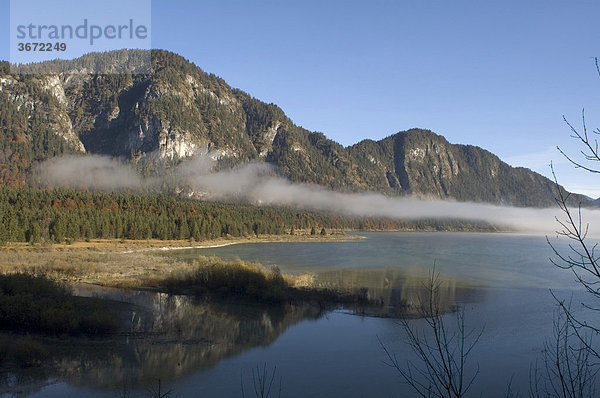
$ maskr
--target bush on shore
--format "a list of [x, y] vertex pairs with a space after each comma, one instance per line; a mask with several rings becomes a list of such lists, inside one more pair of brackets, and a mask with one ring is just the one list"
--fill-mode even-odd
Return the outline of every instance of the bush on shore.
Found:
[[371, 304], [365, 292], [358, 294], [328, 289], [320, 289], [312, 286], [294, 287], [293, 281], [304, 276], [283, 275], [276, 265], [269, 270], [259, 263], [248, 263], [238, 259], [232, 262], [225, 261], [216, 257], [200, 257], [190, 269], [177, 271], [165, 278], [145, 282], [148, 286], [166, 290], [172, 293], [180, 293], [193, 294], [199, 296], [213, 296], [273, 303], [284, 303], [315, 302], [322, 306], [349, 303]]
[[280, 302], [286, 299], [286, 291], [289, 286], [276, 266], [269, 270], [265, 269], [262, 265], [255, 263], [249, 263], [239, 260], [228, 262], [215, 257], [206, 258], [201, 256], [190, 270], [177, 272], [155, 283], [155, 287], [164, 288], [171, 292], [178, 292], [191, 293], [197, 295], [214, 295], [226, 297], [237, 297], [272, 302]]

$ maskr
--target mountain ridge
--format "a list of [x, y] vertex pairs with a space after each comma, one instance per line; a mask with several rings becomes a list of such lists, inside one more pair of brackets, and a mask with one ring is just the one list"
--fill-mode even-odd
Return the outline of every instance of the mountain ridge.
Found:
[[[151, 50], [151, 70], [148, 74], [135, 72], [148, 52], [141, 50], [120, 50], [107, 53], [92, 53], [71, 61], [54, 61], [20, 66], [22, 74], [10, 74], [10, 64], [3, 62], [0, 66], [0, 127], [3, 132], [0, 142], [0, 180], [3, 184], [17, 186], [25, 184], [25, 176], [32, 166], [45, 159], [65, 153], [96, 154], [122, 158], [132, 162], [144, 173], [151, 174], [199, 155], [209, 155], [218, 160], [220, 169], [250, 161], [270, 162], [284, 176], [293, 182], [311, 183], [346, 192], [375, 191], [391, 196], [411, 196], [523, 206], [543, 207], [554, 205], [554, 182], [526, 168], [513, 168], [485, 149], [469, 145], [451, 144], [443, 137], [425, 129], [412, 129], [396, 133], [377, 141], [366, 139], [346, 147], [328, 138], [322, 133], [309, 131], [293, 123], [279, 106], [262, 102], [241, 90], [231, 87], [222, 79], [206, 72], [179, 55], [163, 50]], [[93, 74], [99, 65], [109, 70], [131, 64], [131, 73], [109, 74]], [[589, 203], [583, 196], [573, 195], [572, 200]]]

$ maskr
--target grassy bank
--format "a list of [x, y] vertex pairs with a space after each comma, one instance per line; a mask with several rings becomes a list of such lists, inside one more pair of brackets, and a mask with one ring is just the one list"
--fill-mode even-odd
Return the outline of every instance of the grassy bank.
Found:
[[82, 249], [97, 250], [148, 251], [156, 249], [172, 249], [212, 247], [226, 245], [246, 243], [279, 242], [347, 241], [362, 238], [357, 235], [346, 235], [344, 231], [337, 230], [323, 235], [311, 235], [309, 230], [298, 230], [292, 235], [288, 234], [276, 235], [267, 234], [242, 237], [225, 237], [196, 241], [192, 239], [184, 240], [170, 240], [148, 239], [140, 240], [118, 239], [103, 239], [69, 240], [59, 243], [48, 242], [33, 244], [22, 242], [7, 242], [0, 247], [0, 252], [19, 250], [25, 251], [54, 250], [77, 250]]
[[263, 266], [257, 263], [247, 263], [240, 260], [228, 262], [215, 257], [201, 257], [194, 261], [191, 267], [187, 269], [180, 269], [163, 278], [154, 278], [144, 281], [145, 285], [174, 293], [184, 293], [202, 296], [234, 297], [264, 301], [271, 301], [278, 302], [284, 299], [286, 291], [290, 286], [284, 279], [278, 268], [275, 267], [267, 271]]
[[314, 286], [315, 278], [313, 274], [289, 275], [282, 274], [277, 266], [267, 269], [259, 263], [250, 263], [239, 260], [228, 262], [215, 257], [199, 257], [188, 269], [180, 269], [163, 278], [151, 278], [143, 282], [144, 285], [173, 293], [180, 293], [229, 299], [239, 299], [273, 303], [286, 303], [315, 302], [321, 305], [347, 303], [370, 304], [366, 294], [356, 294], [348, 292], [325, 289], [318, 289]]
[[73, 337], [72, 341], [106, 335], [109, 340], [120, 333], [110, 334], [121, 330], [122, 313], [115, 302], [92, 298], [74, 297], [69, 288], [70, 282], [81, 282], [113, 287], [123, 287], [192, 295], [206, 299], [212, 304], [250, 304], [249, 308], [266, 308], [284, 313], [294, 313], [301, 308], [319, 312], [335, 308], [342, 304], [359, 308], [371, 304], [365, 295], [318, 288], [313, 274], [290, 275], [282, 274], [277, 267], [267, 269], [260, 264], [241, 261], [226, 261], [213, 257], [199, 257], [191, 263], [148, 251], [148, 247], [126, 248], [84, 248], [72, 246], [68, 247], [14, 247], [0, 251], [0, 331], [0, 368], [14, 365], [39, 368], [56, 366], [54, 350], [39, 341]]
[[[68, 245], [34, 246], [18, 246], [6, 247], [0, 250], [0, 274], [28, 273], [66, 282], [90, 283], [108, 287], [150, 289], [201, 296], [269, 302], [285, 302], [316, 301], [320, 304], [328, 302], [361, 302], [366, 299], [360, 295], [316, 288], [314, 275], [309, 274], [293, 275], [284, 275], [277, 269], [266, 269], [260, 264], [244, 262], [240, 260], [229, 262], [214, 258], [199, 257], [193, 263], [162, 255], [157, 249], [174, 249], [188, 247], [188, 241], [155, 241], [142, 246], [140, 242], [100, 241], [91, 241]], [[224, 239], [202, 242], [201, 246], [215, 246], [239, 243], [252, 243], [282, 241], [320, 241], [360, 239], [356, 236], [336, 235], [317, 236], [298, 234], [291, 236], [266, 236], [248, 239]]]
[[[101, 286], [138, 288], [144, 287], [145, 281], [154, 281], [168, 278], [169, 276], [189, 272], [190, 264], [172, 257], [161, 255], [162, 249], [174, 249], [190, 247], [190, 241], [131, 241], [109, 240], [93, 240], [89, 242], [78, 242], [68, 245], [63, 244], [41, 245], [12, 244], [0, 249], [0, 274], [11, 274], [21, 272], [47, 276], [56, 280], [97, 284]], [[206, 247], [245, 243], [307, 241], [340, 241], [361, 238], [357, 236], [337, 235], [316, 236], [295, 234], [297, 235], [272, 236], [268, 235], [249, 238], [216, 239], [193, 244], [192, 247]]]

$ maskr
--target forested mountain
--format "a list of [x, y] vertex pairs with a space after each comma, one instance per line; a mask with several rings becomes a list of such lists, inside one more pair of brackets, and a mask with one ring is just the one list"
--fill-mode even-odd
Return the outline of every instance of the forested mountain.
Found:
[[[151, 52], [151, 69], [149, 73], [140, 72], [138, 67], [149, 52], [137, 50], [124, 51], [90, 54], [72, 61], [54, 61], [23, 66], [25, 73], [11, 74], [8, 62], [0, 65], [0, 179], [2, 185], [23, 186], [27, 172], [33, 164], [47, 158], [65, 153], [100, 154], [129, 159], [144, 173], [152, 173], [198, 155], [207, 154], [219, 160], [221, 168], [252, 160], [271, 163], [283, 175], [292, 181], [320, 184], [336, 190], [351, 191], [373, 190], [389, 195], [406, 195], [529, 206], [546, 206], [554, 204], [553, 182], [527, 169], [511, 167], [489, 152], [477, 147], [451, 144], [431, 131], [415, 129], [398, 133], [379, 141], [366, 140], [349, 147], [343, 147], [320, 133], [308, 131], [296, 125], [275, 104], [267, 104], [227, 85], [225, 81], [202, 70], [178, 55], [157, 49]], [[127, 66], [130, 73], [93, 73], [99, 66]], [[585, 197], [576, 195], [574, 199], [589, 202]]]

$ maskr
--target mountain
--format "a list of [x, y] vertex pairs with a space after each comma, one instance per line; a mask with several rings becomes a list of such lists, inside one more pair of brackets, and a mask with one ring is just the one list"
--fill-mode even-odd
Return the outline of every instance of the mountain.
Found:
[[[15, 186], [25, 185], [26, 173], [36, 162], [65, 153], [100, 154], [129, 159], [144, 173], [152, 173], [198, 155], [207, 154], [219, 160], [219, 167], [227, 167], [249, 161], [260, 161], [272, 164], [291, 181], [319, 184], [333, 189], [352, 192], [370, 190], [390, 195], [405, 195], [537, 207], [554, 205], [554, 185], [552, 181], [527, 169], [511, 167], [490, 152], [474, 146], [450, 144], [445, 138], [428, 130], [414, 129], [397, 133], [379, 141], [366, 140], [346, 148], [317, 132], [311, 132], [293, 123], [277, 105], [264, 103], [240, 90], [231, 88], [223, 79], [205, 72], [180, 56], [160, 49], [151, 51], [151, 73], [142, 73], [138, 68], [149, 53], [141, 50], [123, 50], [107, 53], [92, 53], [72, 61], [54, 61], [21, 66], [23, 74], [10, 73], [11, 65], [5, 62], [0, 65], [0, 183]], [[126, 65], [130, 73], [94, 73], [100, 65], [116, 70]], [[573, 199], [588, 202], [583, 196], [574, 195]]]

